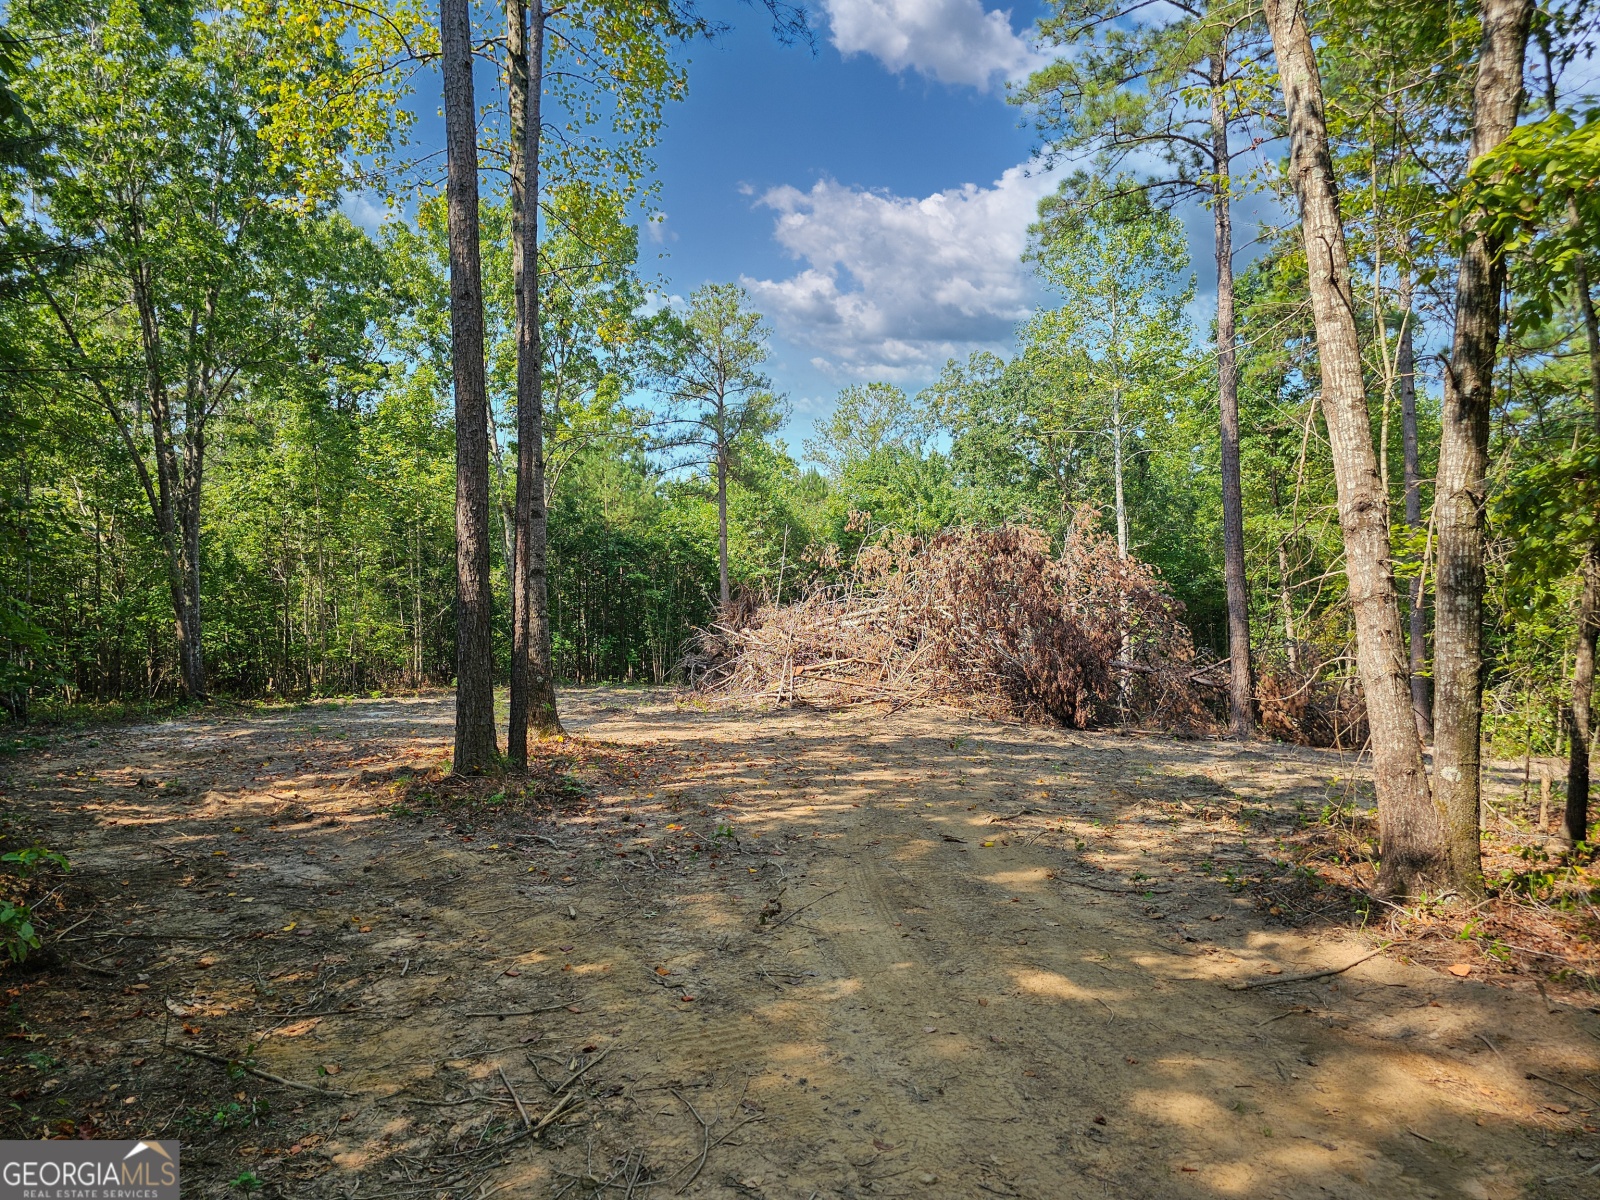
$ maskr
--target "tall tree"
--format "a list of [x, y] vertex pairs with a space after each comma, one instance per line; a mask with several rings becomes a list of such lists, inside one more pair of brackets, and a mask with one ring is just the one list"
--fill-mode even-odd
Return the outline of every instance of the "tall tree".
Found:
[[1350, 603], [1356, 627], [1359, 669], [1368, 713], [1381, 834], [1379, 889], [1389, 895], [1403, 895], [1448, 884], [1449, 870], [1443, 822], [1430, 793], [1414, 717], [1390, 553], [1389, 513], [1373, 443], [1357, 327], [1348, 253], [1328, 133], [1324, 96], [1302, 0], [1264, 0], [1287, 114], [1291, 170], [1306, 254], [1325, 416], [1334, 466]]
[[[1401, 403], [1404, 504], [1405, 520], [1415, 538], [1425, 529], [1422, 510], [1422, 476], [1417, 405], [1415, 346], [1415, 316], [1413, 306], [1413, 283], [1409, 266], [1403, 266], [1400, 284], [1400, 327], [1396, 359], [1396, 370]], [[1427, 671], [1427, 626], [1423, 573], [1419, 570], [1409, 584], [1408, 650], [1413, 711], [1420, 738], [1426, 743], [1432, 741], [1431, 684]]]
[[[1483, 660], [1484, 520], [1487, 497], [1488, 443], [1506, 271], [1503, 234], [1493, 222], [1472, 222], [1468, 227], [1457, 274], [1454, 341], [1444, 377], [1440, 452], [1434, 511], [1438, 540], [1435, 594], [1434, 694], [1434, 790], [1448, 836], [1449, 882], [1469, 898], [1482, 894], [1479, 833]], [[1474, 93], [1471, 156], [1473, 165], [1493, 152], [1515, 128], [1523, 99], [1523, 64], [1534, 7], [1532, 0], [1485, 0], [1480, 9], [1483, 29]]]
[[1224, 570], [1228, 612], [1230, 726], [1236, 737], [1248, 737], [1255, 727], [1242, 498], [1232, 221], [1233, 161], [1253, 147], [1234, 147], [1232, 127], [1246, 116], [1240, 99], [1251, 91], [1252, 49], [1260, 34], [1254, 6], [1231, 0], [1180, 0], [1154, 10], [1142, 0], [1106, 5], [1093, 0], [1052, 0], [1050, 14], [1038, 24], [1041, 43], [1068, 53], [1031, 76], [1013, 99], [1029, 108], [1052, 153], [1094, 150], [1108, 175], [1122, 169], [1134, 156], [1155, 153], [1163, 164], [1137, 185], [1170, 204], [1198, 195], [1212, 208], [1218, 293], [1216, 352], [1223, 510]]
[[518, 451], [512, 573], [512, 653], [507, 753], [515, 766], [526, 767], [529, 720], [540, 737], [561, 732], [555, 697], [547, 577], [547, 507], [543, 431], [543, 359], [540, 312], [539, 241], [540, 152], [546, 16], [542, 0], [535, 0], [530, 14], [522, 0], [507, 0], [507, 43], [511, 130], [510, 144], [513, 284], [516, 295], [516, 379]]
[[457, 695], [453, 768], [458, 773], [481, 772], [493, 766], [496, 755], [492, 661], [487, 402], [484, 351], [484, 315], [479, 245], [478, 157], [469, 0], [440, 0], [440, 26], [447, 151], [447, 195], [450, 277], [452, 377], [455, 399], [456, 467], [456, 573]]
[[692, 293], [687, 312], [673, 323], [673, 339], [662, 365], [662, 374], [674, 408], [672, 416], [677, 428], [665, 444], [692, 451], [694, 460], [711, 468], [716, 491], [720, 603], [725, 607], [731, 602], [728, 544], [728, 486], [738, 467], [743, 442], [772, 433], [783, 421], [785, 402], [770, 390], [770, 379], [761, 369], [768, 356], [768, 331], [760, 314], [751, 309], [744, 289], [734, 284], [708, 284]]
[[1106, 438], [1111, 454], [1112, 501], [1117, 543], [1123, 558], [1133, 552], [1126, 478], [1146, 425], [1163, 417], [1161, 409], [1172, 383], [1186, 365], [1187, 331], [1182, 309], [1193, 294], [1182, 227], [1176, 217], [1152, 207], [1147, 194], [1120, 181], [1105, 184], [1075, 176], [1042, 202], [1032, 252], [1042, 276], [1065, 303], [1037, 315], [1027, 334], [1028, 345], [1053, 357], [1059, 365], [1058, 397], [1077, 396], [1089, 402], [1057, 417], [1061, 427], [1086, 427]]
[[10, 9], [12, 31], [33, 33], [36, 56], [11, 84], [55, 128], [68, 131], [28, 181], [29, 208], [45, 217], [51, 236], [70, 245], [75, 268], [57, 280], [34, 271], [33, 282], [52, 326], [53, 366], [80, 377], [99, 402], [150, 507], [174, 620], [181, 692], [194, 701], [207, 696], [202, 593], [202, 500], [214, 424], [252, 379], [304, 348], [304, 333], [291, 285], [308, 251], [305, 234], [327, 192], [311, 183], [326, 164], [365, 144], [349, 130], [320, 125], [288, 153], [271, 138], [274, 103], [289, 86], [343, 86], [360, 118], [376, 117], [370, 89], [351, 80], [350, 61], [336, 50], [323, 54], [313, 70], [296, 76], [283, 67], [274, 31], [254, 26], [236, 10], [196, 3], [161, 6], [22, 4]]
[[1584, 365], [1581, 404], [1564, 449], [1548, 451], [1522, 469], [1521, 486], [1510, 486], [1500, 504], [1516, 542], [1510, 561], [1515, 573], [1549, 580], [1577, 569], [1579, 588], [1567, 718], [1569, 753], [1564, 831], [1569, 844], [1587, 841], [1594, 732], [1592, 715], [1596, 641], [1600, 631], [1600, 514], [1593, 457], [1600, 442], [1600, 325], [1593, 296], [1591, 267], [1600, 224], [1600, 202], [1592, 183], [1600, 173], [1600, 113], [1591, 112], [1581, 124], [1557, 106], [1553, 61], [1560, 58], [1541, 29], [1547, 65], [1546, 118], [1516, 128], [1476, 162], [1460, 205], [1475, 218], [1474, 234], [1491, 240], [1514, 267], [1516, 304], [1510, 322], [1513, 335], [1533, 334], [1548, 342], [1550, 326], [1569, 297], [1575, 329], [1560, 339], [1578, 342]]

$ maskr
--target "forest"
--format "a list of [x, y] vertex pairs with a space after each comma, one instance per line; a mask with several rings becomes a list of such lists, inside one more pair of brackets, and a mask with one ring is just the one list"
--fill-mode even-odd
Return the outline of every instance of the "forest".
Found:
[[[804, 60], [841, 48], [847, 8], [911, 31], [957, 10], [1011, 27], [981, 4], [542, 0], [10, 0], [0, 30], [0, 739], [10, 887], [0, 918], [11, 959], [50, 962], [52, 932], [119, 908], [81, 893], [116, 855], [113, 809], [172, 829], [152, 852], [191, 900], [238, 896], [249, 839], [312, 839], [261, 937], [362, 936], [444, 862], [372, 842], [366, 913], [308, 916], [333, 846], [322, 825], [425, 820], [460, 859], [436, 883], [516, 851], [515, 896], [561, 897], [498, 983], [555, 979], [561, 1013], [584, 1011], [570, 946], [649, 862], [650, 889], [749, 885], [753, 938], [799, 938], [830, 862], [809, 814], [860, 787], [872, 807], [988, 810], [929, 828], [938, 853], [1094, 855], [1104, 822], [1229, 822], [1257, 864], [1135, 839], [1097, 868], [1164, 922], [1143, 854], [1178, 855], [1169, 892], [1206, 877], [1287, 928], [1305, 896], [1308, 1013], [1331, 1012], [1357, 927], [1403, 948], [1359, 972], [1413, 989], [1469, 946], [1540, 993], [1523, 1049], [1565, 1081], [1557, 1141], [1549, 1095], [1495, 1121], [1510, 1175], [1466, 1183], [1402, 1162], [1417, 1195], [1568, 1195], [1593, 1158], [1594, 1046], [1553, 1031], [1559, 1007], [1600, 1012], [1592, 711], [1600, 600], [1600, 122], [1594, 56], [1600, 12], [1586, 0], [1045, 0], [1001, 94], [1046, 179], [1020, 262], [1035, 297], [1006, 349], [967, 349], [932, 373], [843, 376], [808, 429], [784, 383], [783, 329], [748, 277], [669, 280], [656, 249], [666, 139], [707, 55], [752, 30]], [[498, 1177], [488, 1149], [557, 1135], [587, 1105], [589, 1158], [534, 1171], [554, 1195], [659, 1184], [717, 1195], [858, 1195], [881, 1190], [860, 1166], [717, 1171], [730, 1129], [781, 1111], [713, 1064], [702, 1111], [680, 1093], [696, 1059], [654, 1063], [690, 1126], [657, 1143], [583, 1076], [623, 1040], [559, 1032], [562, 1071], [536, 1127], [499, 1059], [423, 1104], [464, 1105], [504, 1083], [489, 1124], [427, 1143], [455, 1165], [298, 1174], [286, 1148], [268, 1169], [238, 1146], [270, 1137], [246, 1092], [178, 1137], [207, 1142], [206, 1194], [358, 1195], [478, 1193]], [[272, 1069], [216, 1040], [232, 1004], [168, 990], [186, 1067], [345, 1099], [332, 1049]], [[754, 984], [782, 989], [894, 959], [945, 881], [872, 883], [863, 902], [904, 934]], [[930, 1166], [940, 1134], [900, 1114], [925, 1140], [903, 1169], [932, 1194], [1073, 1195], [1011, 1168]], [[280, 1021], [399, 1001], [325, 955]], [[1097, 1150], [1102, 1114], [1072, 1144], [1086, 1177], [1154, 1196], [1135, 1154]], [[1006, 978], [1033, 1002], [1123, 1008], [1115, 996], [1018, 967]], [[1219, 1195], [1307, 1195], [1323, 1167], [1288, 1164], [1283, 1178], [1204, 1176]], [[1113, 1091], [1142, 1059], [1232, 1035], [1197, 1021], [1115, 1054]], [[717, 988], [655, 946], [651, 980], [698, 1017]], [[1451, 1018], [1474, 1054], [1515, 1023], [1512, 992]], [[60, 953], [94, 977], [198, 969], [178, 958], [86, 958], [110, 941]], [[36, 1082], [16, 1093], [17, 1137], [70, 1135]], [[122, 1129], [86, 1072], [72, 1129]], [[1083, 737], [1134, 738], [1112, 785]], [[169, 885], [152, 875], [125, 925], [168, 912]], [[475, 993], [467, 1016], [508, 1018], [547, 1009]], [[1110, 797], [1118, 816], [1039, 806], [1065, 795]], [[1242, 926], [1230, 953], [1295, 957]], [[1007, 902], [1066, 866], [1006, 874]], [[627, 891], [634, 912], [702, 901]], [[1155, 1106], [1141, 1118], [1194, 1132], [1204, 1122]], [[1370, 1174], [1351, 1195], [1413, 1195]], [[387, 1125], [363, 1109], [364, 1163]], [[1320, 803], [1319, 850], [1295, 850]], [[884, 1127], [873, 1161], [911, 1142]], [[1438, 1125], [1407, 1153], [1466, 1134]], [[1238, 1171], [1261, 1150], [1228, 1143]]]

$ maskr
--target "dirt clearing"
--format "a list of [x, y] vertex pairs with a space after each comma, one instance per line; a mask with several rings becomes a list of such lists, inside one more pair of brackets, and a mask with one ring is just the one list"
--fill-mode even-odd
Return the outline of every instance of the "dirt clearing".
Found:
[[168, 1136], [182, 1141], [186, 1195], [314, 1197], [936, 1197], [1585, 1197], [1600, 1193], [1600, 1019], [1581, 997], [1490, 985], [1470, 945], [1454, 955], [1464, 978], [1416, 964], [1350, 922], [1350, 897], [1322, 891], [1316, 901], [1341, 923], [1290, 928], [1269, 889], [1296, 885], [1271, 834], [1272, 820], [1324, 806], [1348, 789], [1351, 763], [1330, 752], [1007, 726], [940, 710], [754, 713], [678, 707], [666, 693], [595, 688], [562, 697], [576, 743], [533, 805], [509, 791], [465, 802], [405, 778], [438, 765], [450, 742], [448, 697], [322, 705], [260, 717], [176, 722], [70, 738], [10, 762], [1, 785], [11, 825], [71, 855], [79, 926], [52, 930], [50, 951], [7, 976], [7, 1136]]

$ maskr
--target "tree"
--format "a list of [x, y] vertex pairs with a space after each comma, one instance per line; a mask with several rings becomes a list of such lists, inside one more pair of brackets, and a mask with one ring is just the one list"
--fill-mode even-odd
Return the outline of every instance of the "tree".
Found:
[[1512, 334], [1543, 333], [1557, 313], [1558, 298], [1570, 296], [1586, 371], [1585, 408], [1570, 434], [1563, 428], [1565, 446], [1533, 462], [1500, 505], [1508, 511], [1518, 539], [1513, 564], [1548, 583], [1551, 576], [1576, 570], [1580, 580], [1573, 659], [1566, 724], [1569, 742], [1564, 833], [1570, 844], [1588, 840], [1592, 714], [1596, 643], [1600, 630], [1600, 521], [1595, 517], [1593, 456], [1600, 445], [1600, 327], [1592, 291], [1590, 264], [1600, 224], [1600, 206], [1591, 183], [1600, 169], [1600, 114], [1592, 113], [1581, 123], [1557, 108], [1552, 86], [1545, 119], [1516, 128], [1477, 161], [1460, 205], [1476, 218], [1476, 235], [1499, 247], [1501, 257], [1512, 265], [1519, 301], [1511, 316]]
[[[51, 359], [86, 383], [108, 418], [151, 510], [174, 619], [182, 692], [193, 701], [207, 698], [202, 596], [201, 510], [212, 425], [254, 376], [296, 356], [306, 339], [292, 284], [310, 248], [304, 237], [323, 195], [306, 187], [306, 174], [358, 145], [348, 131], [324, 127], [287, 155], [269, 138], [272, 105], [287, 81], [267, 35], [231, 10], [183, 3], [144, 9], [127, 6], [12, 6], [13, 31], [38, 33], [36, 58], [12, 85], [53, 128], [64, 132], [27, 185], [52, 234], [74, 251], [75, 269], [53, 281], [36, 268], [31, 279], [54, 331]], [[350, 81], [348, 60], [337, 51], [324, 55], [307, 85], [343, 80], [360, 111], [369, 112], [370, 92]]]
[[449, 234], [452, 377], [455, 397], [457, 577], [456, 581], [457, 695], [453, 768], [458, 773], [481, 772], [492, 767], [497, 753], [492, 672], [487, 400], [484, 355], [484, 313], [480, 264], [477, 129], [472, 70], [469, 0], [440, 0], [440, 25], [448, 163], [447, 196]]
[[1366, 702], [1379, 813], [1382, 858], [1378, 886], [1387, 895], [1404, 895], [1449, 883], [1449, 868], [1442, 817], [1433, 806], [1414, 718], [1390, 554], [1388, 505], [1374, 451], [1344, 228], [1328, 133], [1323, 89], [1301, 0], [1264, 0], [1288, 121], [1290, 164], [1306, 254], [1325, 417], [1334, 467], [1352, 613], [1356, 629], [1359, 668]]
[[[1434, 795], [1447, 829], [1449, 882], [1462, 894], [1474, 898], [1482, 894], [1479, 833], [1483, 664], [1484, 518], [1487, 500], [1488, 444], [1505, 272], [1504, 237], [1492, 223], [1469, 222], [1457, 277], [1454, 339], [1444, 381], [1441, 445], [1434, 511], [1438, 542], [1435, 594]], [[1485, 0], [1481, 9], [1483, 28], [1474, 93], [1471, 156], [1473, 166], [1498, 147], [1515, 128], [1523, 97], [1523, 63], [1534, 6], [1531, 0]]]
[[1064, 429], [1078, 427], [1104, 436], [1110, 445], [1113, 507], [1118, 550], [1126, 558], [1132, 549], [1126, 481], [1129, 460], [1145, 424], [1161, 419], [1161, 403], [1186, 366], [1187, 342], [1183, 309], [1192, 294], [1192, 282], [1184, 277], [1187, 261], [1182, 227], [1177, 218], [1152, 207], [1146, 193], [1117, 183], [1106, 185], [1076, 177], [1042, 202], [1032, 255], [1043, 278], [1064, 299], [1060, 307], [1039, 313], [1025, 336], [1031, 352], [1046, 355], [1051, 360], [1058, 420]]
[[1038, 25], [1042, 44], [1069, 52], [1031, 76], [1013, 98], [1029, 108], [1053, 155], [1089, 149], [1097, 153], [1101, 172], [1109, 178], [1137, 156], [1155, 153], [1164, 168], [1132, 186], [1171, 205], [1197, 195], [1212, 207], [1218, 290], [1216, 345], [1225, 572], [1228, 612], [1230, 726], [1236, 737], [1249, 737], [1255, 726], [1240, 464], [1238, 381], [1231, 207], [1233, 161], [1255, 146], [1234, 147], [1231, 130], [1247, 115], [1244, 103], [1254, 89], [1252, 44], [1259, 40], [1255, 5], [1234, 0], [1183, 0], [1153, 9], [1142, 0], [1105, 6], [1088, 0], [1052, 0], [1052, 13]]
[[731, 601], [728, 549], [728, 485], [739, 464], [740, 451], [748, 440], [760, 439], [780, 426], [785, 415], [785, 401], [770, 390], [770, 379], [760, 370], [768, 356], [768, 332], [761, 315], [750, 308], [744, 289], [733, 284], [707, 284], [692, 293], [687, 312], [673, 323], [670, 342], [660, 368], [677, 430], [664, 445], [693, 451], [693, 460], [711, 468], [716, 486], [720, 602], [725, 608]]
[[540, 312], [538, 221], [546, 14], [542, 0], [535, 0], [529, 26], [523, 0], [507, 0], [507, 45], [511, 124], [510, 144], [513, 278], [516, 316], [516, 377], [518, 452], [512, 572], [512, 646], [508, 754], [515, 766], [526, 767], [529, 718], [540, 737], [561, 732], [555, 697], [547, 583], [547, 507], [543, 429], [543, 363]]
[[820, 465], [831, 475], [837, 476], [851, 464], [866, 459], [882, 448], [904, 449], [920, 454], [932, 432], [927, 414], [923, 406], [907, 397], [900, 388], [882, 381], [850, 386], [842, 390], [829, 417], [818, 425], [816, 434], [805, 442], [806, 457]]
[[[506, 0], [509, 125], [508, 153], [516, 310], [518, 458], [512, 575], [512, 658], [508, 746], [514, 764], [525, 766], [529, 719], [541, 736], [561, 732], [554, 690], [546, 556], [548, 539], [542, 392], [545, 360], [539, 304], [542, 285], [539, 235], [545, 91], [548, 84], [568, 114], [566, 136], [558, 141], [555, 166], [568, 185], [584, 182], [632, 195], [649, 170], [648, 152], [658, 135], [664, 101], [683, 95], [684, 73], [669, 56], [672, 44], [714, 31], [691, 5], [647, 0], [601, 3], [576, 0], [545, 6], [544, 1]], [[609, 120], [611, 137], [595, 138], [593, 127]], [[547, 49], [554, 46], [557, 70], [547, 71]], [[775, 27], [781, 30], [783, 14], [771, 3]]]

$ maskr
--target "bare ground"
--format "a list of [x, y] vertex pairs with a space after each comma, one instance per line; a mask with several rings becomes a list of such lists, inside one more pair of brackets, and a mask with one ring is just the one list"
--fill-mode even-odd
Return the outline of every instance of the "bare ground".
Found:
[[72, 855], [74, 910], [30, 969], [10, 972], [4, 1061], [8, 1136], [178, 1136], [188, 1194], [302, 1197], [866, 1197], [1575, 1197], [1600, 1195], [1600, 1023], [1590, 995], [1491, 985], [1472, 945], [1447, 952], [1465, 979], [1424, 966], [1394, 949], [1348, 967], [1384, 942], [1333, 889], [1315, 893], [1324, 918], [1296, 930], [1270, 889], [1293, 886], [1271, 823], [1347, 794], [1352, 766], [1329, 752], [1006, 726], [951, 712], [696, 711], [662, 693], [598, 689], [565, 695], [572, 783], [550, 773], [535, 800], [463, 798], [402, 775], [436, 769], [450, 742], [448, 698], [395, 699], [139, 727], [64, 740], [11, 762], [0, 787], [12, 836], [35, 835]]

